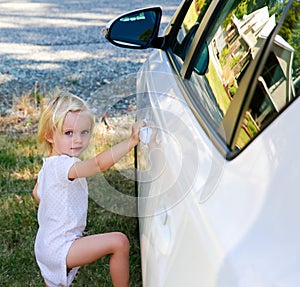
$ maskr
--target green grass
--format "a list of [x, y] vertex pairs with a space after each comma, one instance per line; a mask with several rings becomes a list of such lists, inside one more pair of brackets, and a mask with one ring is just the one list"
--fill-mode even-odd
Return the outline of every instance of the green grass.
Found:
[[[1, 248], [0, 255], [0, 286], [44, 286], [34, 255], [34, 241], [38, 226], [37, 221], [37, 204], [34, 200], [31, 193], [35, 183], [37, 175], [42, 163], [42, 159], [38, 151], [35, 140], [35, 134], [24, 135], [18, 132], [18, 135], [0, 135], [0, 244]], [[124, 232], [128, 237], [131, 245], [130, 258], [131, 286], [142, 286], [137, 219], [118, 215], [107, 211], [90, 199], [88, 210], [88, 221], [85, 235], [114, 231]], [[109, 257], [105, 257], [88, 266], [82, 267], [72, 286], [112, 286], [109, 274]], [[106, 178], [118, 190], [125, 191], [134, 196], [134, 182], [123, 178], [114, 168], [104, 174]]]
[[230, 100], [227, 95], [222, 84], [218, 75], [211, 61], [210, 60], [209, 67], [207, 75], [207, 78], [213, 91], [220, 108], [222, 111], [224, 115], [225, 115], [227, 111], [230, 104]]

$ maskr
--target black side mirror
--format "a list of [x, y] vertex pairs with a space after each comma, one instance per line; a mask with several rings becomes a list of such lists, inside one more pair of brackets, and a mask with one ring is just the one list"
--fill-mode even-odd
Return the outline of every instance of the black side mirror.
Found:
[[111, 21], [103, 30], [103, 32], [107, 40], [113, 44], [120, 47], [135, 49], [144, 49], [148, 48], [153, 47], [153, 42], [157, 40], [159, 29], [162, 13], [161, 7], [151, 7], [146, 9], [137, 10], [124, 14]]
[[201, 51], [199, 54], [199, 56], [194, 68], [194, 70], [197, 74], [202, 75], [203, 75], [208, 71], [209, 61], [209, 51], [207, 43], [205, 42]]
[[[175, 49], [175, 54], [176, 54], [184, 61], [189, 50], [192, 42], [199, 26], [199, 25], [198, 21], [189, 31], [186, 35], [181, 44], [178, 44]], [[194, 67], [194, 71], [199, 75], [203, 75], [207, 72], [209, 63], [209, 52], [207, 43], [204, 43]]]

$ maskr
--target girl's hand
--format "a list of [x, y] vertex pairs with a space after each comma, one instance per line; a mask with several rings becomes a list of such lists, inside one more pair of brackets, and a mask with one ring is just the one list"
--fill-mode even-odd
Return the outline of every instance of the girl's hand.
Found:
[[132, 126], [132, 133], [130, 139], [130, 140], [135, 147], [140, 141], [139, 136], [140, 129], [145, 126], [146, 126], [146, 125], [144, 121], [137, 121], [139, 122], [135, 122]]

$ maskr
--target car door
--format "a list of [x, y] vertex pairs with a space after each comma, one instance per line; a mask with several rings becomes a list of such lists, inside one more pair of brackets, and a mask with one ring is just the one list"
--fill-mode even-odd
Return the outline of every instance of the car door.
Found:
[[299, 112], [299, 32], [299, 1], [245, 1], [183, 1], [166, 32], [165, 49], [154, 51], [139, 72], [137, 94], [139, 119], [145, 118], [156, 128], [154, 140], [148, 145], [142, 145], [139, 149], [139, 209], [144, 286], [296, 286], [300, 279], [298, 272], [300, 249], [298, 245], [300, 233], [297, 227], [299, 193], [297, 192], [300, 154], [297, 150], [299, 139], [298, 130]]

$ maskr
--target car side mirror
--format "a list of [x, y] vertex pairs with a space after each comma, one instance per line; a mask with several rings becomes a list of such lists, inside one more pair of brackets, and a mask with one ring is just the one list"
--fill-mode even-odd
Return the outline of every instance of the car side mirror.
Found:
[[105, 38], [113, 44], [117, 46], [125, 48], [138, 49], [144, 49], [152, 47], [156, 47], [155, 44], [158, 38], [159, 29], [162, 13], [162, 9], [159, 7], [152, 7], [148, 8], [137, 10], [124, 14], [118, 17], [107, 24], [106, 28], [102, 29], [105, 36]]
[[[199, 25], [198, 21], [188, 32], [184, 38], [182, 42], [175, 47], [175, 54], [177, 55], [184, 61], [190, 48], [192, 42], [199, 26]], [[209, 63], [209, 52], [207, 43], [205, 42], [202, 46], [202, 47], [198, 56], [197, 60], [194, 65], [194, 70], [197, 74], [202, 75], [203, 75], [207, 72]]]
[[209, 61], [209, 51], [207, 43], [205, 42], [200, 52], [197, 60], [194, 67], [194, 71], [199, 75], [203, 75], [208, 71]]

